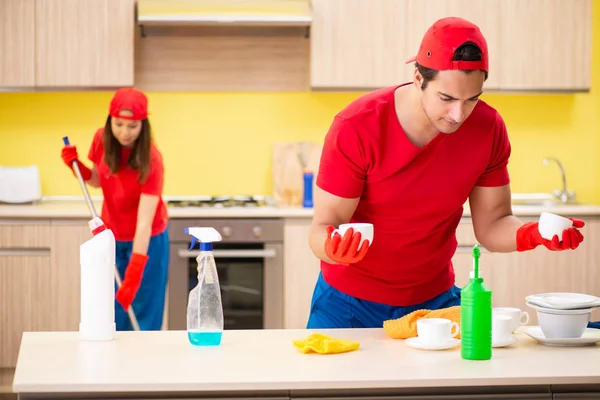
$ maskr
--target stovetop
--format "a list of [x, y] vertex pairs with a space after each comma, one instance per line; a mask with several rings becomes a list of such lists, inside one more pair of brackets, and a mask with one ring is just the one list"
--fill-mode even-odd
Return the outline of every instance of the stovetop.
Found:
[[168, 207], [176, 207], [180, 208], [187, 207], [216, 208], [243, 207], [264, 207], [269, 205], [265, 196], [206, 196], [204, 197], [185, 199], [170, 199], [166, 201]]

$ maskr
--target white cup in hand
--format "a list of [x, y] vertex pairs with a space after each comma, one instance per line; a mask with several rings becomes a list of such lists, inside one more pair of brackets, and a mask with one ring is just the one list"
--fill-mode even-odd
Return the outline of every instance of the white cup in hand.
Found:
[[459, 324], [448, 319], [442, 318], [422, 318], [417, 321], [417, 336], [422, 343], [428, 345], [438, 345], [448, 343], [451, 339], [456, 337], [460, 332], [460, 328]]
[[374, 230], [373, 224], [369, 223], [345, 223], [347, 224], [342, 224], [336, 229], [332, 233], [332, 237], [337, 233], [343, 237], [346, 232], [349, 228], [353, 228], [354, 233], [359, 232], [361, 233], [361, 241], [358, 248], [359, 250], [365, 240], [368, 240], [370, 246], [373, 242]]
[[539, 219], [538, 226], [538, 230], [543, 239], [552, 240], [555, 235], [558, 236], [559, 241], [562, 241], [562, 232], [566, 229], [573, 227], [573, 222], [569, 219], [552, 213], [546, 212], [542, 212]]

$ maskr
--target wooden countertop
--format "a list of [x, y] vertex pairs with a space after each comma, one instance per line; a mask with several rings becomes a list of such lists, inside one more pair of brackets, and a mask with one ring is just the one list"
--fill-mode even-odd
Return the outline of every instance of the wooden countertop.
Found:
[[443, 351], [426, 351], [410, 348], [403, 340], [391, 339], [380, 329], [320, 330], [332, 337], [351, 339], [361, 343], [358, 351], [334, 355], [302, 354], [292, 345], [292, 340], [304, 338], [313, 331], [303, 330], [232, 330], [224, 332], [222, 346], [213, 348], [194, 347], [188, 341], [186, 331], [117, 332], [116, 340], [105, 342], [81, 342], [77, 332], [26, 332], [23, 336], [12, 389], [18, 393], [73, 393], [108, 392], [116, 393], [149, 391], [170, 392], [252, 391], [409, 388], [515, 385], [537, 385], [600, 384], [600, 346], [584, 347], [550, 347], [539, 344], [528, 336], [519, 333], [520, 341], [510, 347], [493, 349], [492, 360], [470, 361], [461, 359], [459, 347]]
[[[312, 218], [313, 210], [301, 208], [283, 208], [271, 207], [249, 208], [240, 207], [224, 208], [168, 207], [169, 218]], [[0, 218], [32, 219], [37, 218], [89, 218], [89, 213], [85, 201], [48, 200], [36, 204], [8, 205], [4, 204], [0, 205]], [[513, 205], [513, 213], [518, 216], [529, 217], [537, 217], [544, 210], [566, 216], [600, 216], [600, 205], [567, 205], [549, 206]], [[96, 211], [101, 212], [101, 201], [94, 201]], [[470, 217], [470, 210], [465, 207], [464, 217]]]

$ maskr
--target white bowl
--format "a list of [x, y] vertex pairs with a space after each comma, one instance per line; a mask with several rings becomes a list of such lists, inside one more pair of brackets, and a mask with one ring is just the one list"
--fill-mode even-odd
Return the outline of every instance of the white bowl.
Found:
[[576, 310], [580, 313], [573, 313], [574, 310], [568, 310], [572, 312], [564, 314], [558, 313], [553, 309], [552, 312], [546, 312], [541, 309], [536, 307], [538, 322], [543, 333], [546, 338], [551, 339], [580, 338], [584, 333], [590, 319], [591, 314], [591, 310]]

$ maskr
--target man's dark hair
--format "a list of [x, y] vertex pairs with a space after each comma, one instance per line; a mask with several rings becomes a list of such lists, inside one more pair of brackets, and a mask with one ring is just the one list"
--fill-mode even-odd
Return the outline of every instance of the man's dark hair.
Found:
[[[459, 47], [455, 52], [452, 61], [481, 61], [482, 55], [480, 48], [472, 42], [466, 42]], [[434, 69], [428, 68], [415, 63], [415, 65], [419, 72], [423, 77], [423, 81], [420, 89], [425, 89], [430, 81], [436, 77], [439, 71]], [[484, 70], [485, 76], [484, 80], [487, 80], [488, 76], [488, 72]], [[472, 73], [472, 70], [462, 70], [467, 74]]]

